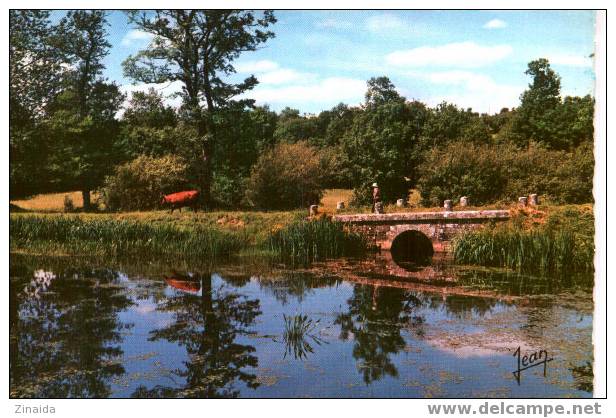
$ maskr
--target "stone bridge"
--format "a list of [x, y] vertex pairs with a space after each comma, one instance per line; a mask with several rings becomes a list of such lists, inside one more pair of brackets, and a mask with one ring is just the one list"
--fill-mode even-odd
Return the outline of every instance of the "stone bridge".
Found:
[[480, 228], [487, 223], [497, 222], [507, 220], [510, 215], [509, 210], [484, 210], [476, 211], [413, 212], [382, 214], [335, 215], [332, 219], [346, 224], [353, 230], [366, 236], [378, 249], [391, 250], [394, 260], [398, 254], [417, 254], [430, 257], [436, 252], [450, 252], [452, 239], [461, 232]]

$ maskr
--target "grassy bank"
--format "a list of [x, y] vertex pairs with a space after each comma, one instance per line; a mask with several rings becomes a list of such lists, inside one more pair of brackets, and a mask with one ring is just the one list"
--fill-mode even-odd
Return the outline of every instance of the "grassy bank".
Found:
[[519, 271], [540, 273], [585, 272], [593, 273], [594, 243], [594, 219], [591, 205], [551, 207], [541, 211], [528, 210], [516, 211], [509, 222], [459, 236], [454, 242], [454, 257], [457, 263], [511, 268]]
[[340, 225], [325, 218], [307, 221], [303, 212], [234, 212], [184, 213], [176, 215], [159, 212], [118, 214], [47, 214], [13, 213], [10, 218], [10, 251], [33, 254], [99, 255], [138, 255], [142, 254], [188, 258], [216, 259], [241, 254], [267, 255], [278, 261], [289, 263], [304, 263], [359, 252], [363, 247], [363, 242], [359, 236], [345, 232]]

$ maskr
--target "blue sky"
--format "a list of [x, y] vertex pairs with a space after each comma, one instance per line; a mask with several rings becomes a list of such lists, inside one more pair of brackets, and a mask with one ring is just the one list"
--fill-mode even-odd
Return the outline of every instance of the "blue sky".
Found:
[[[503, 107], [518, 106], [520, 95], [530, 81], [524, 73], [528, 61], [541, 57], [548, 58], [562, 78], [562, 94], [567, 95], [593, 94], [594, 72], [589, 54], [594, 50], [594, 12], [581, 11], [277, 11], [278, 22], [272, 27], [277, 36], [258, 51], [243, 54], [236, 62], [239, 77], [255, 74], [261, 83], [248, 96], [276, 110], [289, 106], [308, 113], [317, 113], [341, 102], [353, 105], [361, 103], [366, 88], [365, 83], [370, 77], [385, 75], [389, 77], [402, 95], [434, 105], [444, 100], [482, 112], [496, 113]], [[150, 86], [136, 85], [122, 75], [121, 62], [129, 55], [148, 45], [149, 38], [130, 26], [123, 12], [112, 12], [109, 18], [112, 49], [106, 60], [106, 77], [120, 84], [125, 92], [145, 89]], [[167, 96], [181, 87], [177, 84], [154, 86]]]

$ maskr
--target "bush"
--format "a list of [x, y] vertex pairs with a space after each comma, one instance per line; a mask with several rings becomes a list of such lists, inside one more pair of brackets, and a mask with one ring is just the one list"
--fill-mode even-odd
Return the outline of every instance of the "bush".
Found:
[[475, 145], [464, 142], [456, 142], [443, 147], [430, 150], [420, 168], [421, 176], [418, 183], [418, 188], [422, 195], [424, 205], [440, 206], [445, 198], [456, 200], [463, 196], [471, 197], [473, 204], [482, 204], [499, 201], [514, 201], [520, 196], [527, 196], [531, 193], [537, 193], [545, 200], [560, 204], [567, 203], [583, 203], [592, 202], [592, 195], [594, 164], [592, 144], [584, 144], [570, 152], [564, 151], [550, 150], [533, 143], [522, 149], [518, 148], [511, 144], [491, 145]]
[[420, 167], [421, 176], [418, 183], [418, 188], [421, 193], [424, 205], [435, 206], [440, 206], [445, 199], [458, 200], [462, 195], [471, 197], [473, 204], [483, 204], [500, 198], [507, 180], [502, 166], [498, 163], [499, 157], [499, 151], [493, 146], [472, 144], [467, 142], [455, 142], [443, 147], [430, 150], [426, 155], [424, 162]]
[[319, 202], [323, 192], [324, 179], [327, 178], [326, 165], [317, 149], [302, 142], [293, 144], [283, 143], [277, 145], [272, 149], [263, 153], [251, 171], [247, 184], [246, 196], [249, 203], [261, 209], [289, 209], [308, 206]]
[[108, 210], [144, 210], [156, 208], [159, 204], [161, 199], [161, 194], [174, 192], [187, 188], [186, 174], [188, 166], [181, 158], [169, 155], [160, 158], [156, 158], [142, 155], [131, 161], [117, 167], [114, 174], [106, 178], [104, 186], [101, 191], [102, 200]]

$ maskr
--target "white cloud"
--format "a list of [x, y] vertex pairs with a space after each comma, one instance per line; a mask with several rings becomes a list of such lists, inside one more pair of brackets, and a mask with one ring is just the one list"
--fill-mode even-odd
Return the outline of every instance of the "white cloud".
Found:
[[321, 28], [342, 29], [348, 29], [353, 27], [352, 23], [348, 21], [344, 20], [330, 18], [318, 22], [317, 21], [316, 26]]
[[303, 73], [290, 69], [281, 68], [281, 69], [263, 73], [257, 76], [258, 79], [261, 84], [284, 84], [292, 82], [305, 81], [310, 80], [315, 78], [314, 74], [307, 73]]
[[485, 24], [484, 23], [483, 28], [490, 29], [499, 29], [507, 27], [507, 23], [505, 21], [498, 19], [492, 19]]
[[245, 94], [245, 96], [254, 99], [261, 104], [274, 103], [287, 104], [315, 103], [324, 105], [331, 104], [335, 104], [341, 101], [352, 104], [356, 104], [362, 101], [365, 88], [365, 81], [357, 79], [340, 77], [330, 77], [319, 81], [315, 81], [299, 85], [275, 86], [258, 86], [253, 90]]
[[126, 33], [126, 34], [121, 41], [121, 46], [129, 46], [135, 43], [146, 43], [151, 41], [155, 37], [151, 34], [137, 29], [133, 29]]
[[526, 86], [520, 86], [496, 83], [490, 76], [468, 71], [443, 71], [441, 72], [413, 72], [406, 74], [410, 77], [423, 79], [431, 84], [448, 87], [444, 92], [426, 99], [429, 105], [434, 106], [444, 100], [464, 108], [471, 107], [474, 111], [495, 113], [504, 107], [512, 108], [519, 104], [519, 96]]
[[271, 84], [275, 85], [288, 83], [315, 80], [315, 75], [313, 74], [300, 72], [292, 69], [280, 67], [278, 63], [268, 60], [262, 60], [258, 61], [249, 61], [236, 64], [236, 71], [241, 74], [248, 74], [246, 73], [256, 74], [258, 81], [262, 84]]
[[547, 56], [547, 58], [551, 64], [566, 66], [577, 67], [593, 67], [593, 59], [589, 57], [581, 55], [565, 54], [553, 54]]
[[378, 15], [372, 16], [366, 20], [366, 26], [370, 31], [375, 32], [379, 32], [383, 31], [400, 29], [405, 28], [404, 22], [398, 17], [394, 15], [390, 14], [382, 14]]
[[276, 70], [280, 67], [277, 63], [270, 60], [259, 60], [257, 61], [251, 61], [239, 62], [235, 64], [235, 68], [238, 73], [261, 73]]
[[512, 47], [508, 45], [482, 46], [470, 41], [465, 42], [452, 43], [434, 47], [428, 46], [417, 47], [413, 49], [396, 51], [391, 53], [386, 56], [386, 62], [392, 65], [411, 67], [438, 66], [443, 67], [451, 67], [472, 68], [479, 67], [491, 64], [504, 58], [512, 53]]

